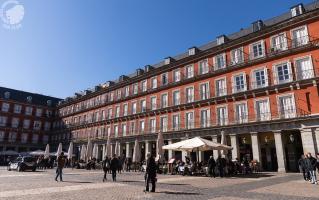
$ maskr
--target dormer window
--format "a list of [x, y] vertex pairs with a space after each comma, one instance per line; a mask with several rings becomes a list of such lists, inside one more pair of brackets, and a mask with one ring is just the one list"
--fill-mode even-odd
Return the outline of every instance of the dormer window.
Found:
[[5, 99], [9, 99], [10, 97], [10, 91], [9, 93], [8, 91], [4, 93], [4, 95]]
[[261, 30], [264, 26], [264, 24], [262, 20], [258, 20], [258, 21], [252, 23], [252, 28], [253, 32], [256, 32]]
[[52, 100], [47, 100], [47, 106], [52, 106]]
[[217, 45], [220, 45], [225, 43], [227, 39], [228, 38], [224, 35], [220, 35], [222, 36], [218, 36], [217, 39]]
[[30, 103], [32, 102], [32, 96], [28, 96], [27, 98], [27, 102]]
[[191, 47], [193, 48], [189, 48], [188, 51], [188, 55], [190, 56], [195, 55], [198, 50], [196, 47]]
[[290, 9], [291, 13], [291, 17], [295, 17], [300, 15], [304, 13], [305, 10], [303, 4], [299, 4], [295, 6], [294, 6]]
[[164, 63], [166, 65], [170, 64], [173, 60], [174, 59], [170, 57], [166, 57], [168, 58], [165, 58]]

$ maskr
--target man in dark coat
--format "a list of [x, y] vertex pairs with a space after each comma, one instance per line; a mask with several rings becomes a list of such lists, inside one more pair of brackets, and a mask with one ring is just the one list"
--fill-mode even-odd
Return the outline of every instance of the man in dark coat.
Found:
[[57, 179], [59, 176], [60, 178], [61, 183], [63, 181], [62, 176], [62, 169], [63, 169], [65, 165], [65, 161], [64, 154], [62, 151], [57, 160], [57, 165], [56, 174], [55, 181], [59, 181]]
[[155, 192], [156, 184], [156, 163], [154, 157], [150, 154], [152, 153], [148, 153], [147, 155], [146, 168], [146, 172], [145, 176], [146, 186], [145, 192], [148, 192], [149, 190], [149, 182], [153, 183], [152, 184], [152, 187], [151, 192]]
[[299, 169], [300, 171], [303, 175], [303, 177], [305, 181], [309, 180], [308, 174], [307, 173], [306, 164], [306, 160], [304, 155], [302, 155], [300, 159], [298, 161]]
[[316, 162], [317, 162], [315, 158], [313, 157], [312, 157], [311, 153], [308, 153], [307, 156], [306, 162], [306, 166], [310, 174], [311, 183], [314, 184], [319, 184], [317, 183], [316, 172]]
[[116, 158], [116, 154], [114, 154], [110, 164], [110, 168], [112, 172], [112, 180], [115, 181], [116, 181], [116, 172], [118, 168], [119, 164], [119, 161], [117, 157]]
[[220, 177], [224, 177], [224, 169], [226, 165], [226, 160], [219, 155], [216, 161], [216, 163], [219, 173]]
[[104, 172], [103, 182], [107, 180], [107, 174], [109, 170], [110, 166], [110, 162], [108, 157], [106, 156], [104, 160], [103, 161], [102, 167]]
[[210, 177], [214, 177], [214, 178], [216, 177], [215, 172], [216, 163], [213, 157], [214, 156], [210, 156], [209, 160], [208, 161], [208, 175], [209, 173]]

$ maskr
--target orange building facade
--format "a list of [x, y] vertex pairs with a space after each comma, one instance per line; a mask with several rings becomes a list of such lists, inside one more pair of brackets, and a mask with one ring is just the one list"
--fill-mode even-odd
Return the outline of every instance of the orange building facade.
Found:
[[[145, 153], [150, 152], [156, 155], [156, 139], [159, 132], [163, 133], [166, 145], [187, 138], [199, 136], [218, 142], [224, 142], [234, 148], [227, 156], [233, 159], [237, 158], [241, 160], [245, 157], [259, 162], [264, 171], [296, 171], [300, 155], [307, 152], [318, 153], [319, 149], [319, 92], [318, 88], [319, 76], [319, 8], [316, 3], [304, 6], [300, 4], [292, 7], [289, 12], [266, 21], [257, 20], [250, 27], [228, 36], [222, 35], [212, 42], [201, 47], [193, 47], [181, 55], [166, 58], [162, 63], [136, 70], [134, 74], [120, 76], [118, 80], [108, 82], [97, 86], [92, 90], [87, 90], [63, 101], [57, 106], [57, 118], [53, 125], [51, 142], [55, 143], [72, 140], [76, 145], [78, 151], [89, 139], [99, 147], [98, 160], [107, 154], [106, 143], [109, 135], [112, 144], [111, 153], [124, 154], [127, 158], [132, 156], [135, 140], [139, 141], [141, 158], [145, 158]], [[185, 152], [165, 151], [165, 158], [184, 159]], [[205, 160], [212, 154], [216, 157], [220, 152], [199, 152], [199, 160]], [[118, 149], [114, 149], [117, 143]]]

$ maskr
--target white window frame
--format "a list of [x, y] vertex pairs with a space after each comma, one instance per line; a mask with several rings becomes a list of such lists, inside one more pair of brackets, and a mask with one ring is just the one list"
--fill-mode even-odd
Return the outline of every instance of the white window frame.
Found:
[[[202, 108], [198, 111], [200, 111], [199, 115], [200, 117], [200, 126], [201, 128], [205, 128], [210, 127], [211, 122], [209, 121], [211, 121], [211, 117], [210, 108]], [[204, 125], [202, 123], [202, 111], [206, 111], [207, 113], [207, 117], [206, 121]]]
[[[199, 74], [207, 74], [209, 71], [209, 67], [208, 58], [201, 60], [198, 62]], [[203, 64], [204, 63], [206, 64]]]
[[[228, 125], [229, 121], [228, 116], [229, 115], [228, 110], [228, 104], [222, 104], [217, 106], [216, 105], [215, 111], [216, 109], [216, 123], [218, 126], [224, 126]], [[220, 124], [219, 122], [218, 109], [221, 108], [226, 108], [225, 121], [223, 125]]]
[[[251, 83], [251, 88], [254, 89], [263, 88], [269, 86], [268, 71], [268, 70], [266, 66], [262, 66], [264, 67], [259, 67], [252, 70], [251, 73], [252, 80]], [[265, 84], [260, 86], [257, 86], [256, 72], [258, 72], [259, 71], [264, 71], [265, 79]]]
[[[309, 33], [307, 25], [302, 25], [304, 26], [300, 26], [290, 30], [290, 34], [292, 42], [292, 47], [297, 47], [305, 45], [309, 43]], [[299, 29], [301, 29], [304, 28], [307, 34], [308, 35], [302, 36], [304, 37], [306, 42], [302, 44], [297, 43], [299, 44], [296, 44], [294, 43], [294, 39], [295, 40], [299, 38], [294, 38], [293, 36], [293, 32]]]
[[[157, 108], [157, 96], [150, 96], [150, 104], [151, 110], [156, 110]], [[155, 99], [155, 103], [152, 102], [153, 99]]]
[[19, 114], [21, 113], [22, 109], [22, 105], [16, 104], [14, 104], [14, 113]]
[[[162, 73], [161, 76], [161, 85], [164, 86], [162, 85], [168, 85], [169, 83], [169, 76], [168, 72], [164, 72], [166, 73]], [[163, 79], [164, 75], [166, 78], [166, 83], [164, 84]]]
[[[181, 96], [180, 89], [177, 89], [172, 91], [172, 95], [173, 105], [176, 106], [181, 104]], [[179, 102], [175, 102], [174, 94], [178, 92], [179, 93], [178, 98], [179, 96], [178, 101]]]
[[[122, 136], [127, 136], [127, 123], [126, 122], [121, 124], [121, 128]], [[125, 131], [123, 128], [125, 125]]]
[[1, 111], [4, 112], [8, 112], [10, 108], [10, 104], [8, 103], [3, 102], [2, 105]]
[[[168, 124], [169, 124], [168, 120], [169, 120], [167, 115], [162, 115], [164, 116], [160, 116], [160, 128], [161, 132], [167, 132], [168, 130]], [[162, 123], [163, 121], [162, 122], [163, 118], [166, 118], [166, 127], [164, 127]]]
[[[305, 55], [307, 56], [297, 57], [299, 58], [294, 58], [294, 65], [295, 75], [296, 80], [301, 80], [314, 78], [315, 76], [314, 67], [312, 57], [311, 55]], [[305, 59], [309, 59], [310, 63], [310, 67], [312, 68], [308, 70], [312, 70], [310, 74], [310, 76], [308, 76], [304, 77], [304, 76], [305, 75], [301, 74], [302, 77], [300, 79], [300, 74], [297, 63], [299, 60], [303, 60]]]
[[[123, 106], [123, 116], [127, 116], [128, 114], [129, 107], [128, 103], [124, 103]], [[125, 108], [126, 108], [126, 109], [125, 110]]]
[[[186, 111], [185, 114], [185, 129], [194, 129], [195, 127], [195, 114], [194, 110], [190, 110], [192, 111]], [[193, 118], [191, 123], [190, 126], [189, 128], [188, 124], [189, 126], [188, 121], [187, 115], [190, 113], [194, 114], [193, 115]]]
[[[279, 115], [279, 118], [283, 118], [287, 119], [296, 117], [296, 113], [297, 115], [296, 110], [297, 109], [296, 106], [295, 97], [294, 93], [287, 93], [285, 94], [277, 95], [276, 100], [277, 98], [277, 107]], [[292, 101], [294, 109], [295, 112], [293, 113], [288, 113], [289, 116], [282, 117], [280, 103], [280, 98], [283, 97], [287, 97], [290, 96], [292, 97]], [[285, 113], [286, 116], [287, 113]]]
[[[205, 100], [209, 99], [211, 95], [210, 94], [210, 82], [208, 81], [204, 82], [199, 83], [199, 87], [200, 97], [201, 100]], [[207, 90], [205, 96], [205, 98], [201, 98], [204, 96], [202, 96], [203, 94], [202, 89], [202, 85], [207, 85]]]
[[148, 88], [147, 87], [147, 80], [143, 80], [141, 83], [141, 86], [142, 92], [146, 92]]
[[[265, 42], [264, 40], [260, 40], [258, 41], [257, 41], [249, 45], [250, 58], [251, 60], [260, 58], [264, 57], [266, 52], [265, 51]], [[257, 56], [254, 55], [254, 53], [253, 46], [258, 44], [260, 43], [262, 47], [262, 55], [259, 55], [259, 52]]]
[[[169, 107], [169, 99], [168, 92], [164, 92], [166, 93], [161, 93], [160, 96], [160, 104], [161, 108], [165, 108]], [[163, 95], [166, 95], [166, 105], [163, 104]]]
[[[149, 128], [151, 133], [155, 133], [156, 131], [156, 117], [151, 117], [153, 118], [149, 118]], [[155, 126], [153, 128], [152, 123], [153, 119], [154, 121], [155, 125], [154, 123]]]
[[[293, 81], [293, 77], [292, 68], [290, 60], [285, 60], [287, 61], [283, 61], [276, 63], [273, 64], [273, 72], [276, 72], [273, 74], [274, 84], [277, 85], [291, 82]], [[282, 82], [279, 81], [278, 68], [281, 65], [285, 65], [283, 64], [287, 64], [288, 68], [289, 79]]]
[[[231, 64], [234, 65], [239, 64], [244, 62], [244, 52], [243, 48], [244, 49], [243, 47], [241, 47], [231, 50], [230, 54], [231, 58]], [[235, 56], [235, 52], [238, 51], [240, 52], [240, 58], [236, 57]]]
[[[132, 114], [136, 114], [137, 112], [137, 101], [132, 101], [131, 104], [131, 112]], [[134, 109], [134, 104], [135, 106], [135, 113], [134, 111], [133, 107]]]
[[177, 70], [174, 70], [172, 74], [173, 74], [173, 80], [174, 82], [178, 82], [181, 81], [181, 73], [180, 69], [175, 69]]
[[[185, 96], [186, 94], [185, 99], [186, 103], [191, 103], [195, 101], [195, 97], [194, 86], [189, 86], [185, 87]], [[187, 89], [189, 89], [192, 88], [192, 92], [191, 99], [188, 98], [188, 94]]]
[[[238, 101], [240, 102], [236, 102], [233, 104], [234, 114], [234, 118], [238, 124], [247, 123], [249, 118], [249, 114], [248, 105], [247, 101]], [[246, 110], [246, 115], [244, 119], [237, 119], [237, 109], [236, 109], [238, 105], [243, 105], [244, 103]]]
[[132, 87], [133, 87], [133, 95], [134, 95], [138, 94], [139, 90], [139, 88], [138, 83], [134, 83]]
[[[180, 113], [176, 113], [171, 115], [172, 117], [172, 130], [176, 131], [180, 130], [181, 126], [180, 128], [181, 124]], [[178, 121], [177, 128], [173, 126], [175, 125], [174, 122], [174, 117], [177, 116], [178, 116]]]
[[[279, 51], [283, 51], [288, 49], [287, 35], [286, 32], [283, 32], [279, 33], [270, 37], [271, 50], [272, 52]], [[273, 39], [280, 36], [283, 35], [284, 39], [283, 45], [284, 44], [282, 47], [280, 47], [281, 45], [279, 47], [275, 45]]]
[[[146, 98], [142, 98], [144, 99], [140, 99], [139, 103], [140, 101], [140, 112], [146, 112], [147, 110], [147, 103]], [[145, 104], [145, 108], [144, 106]]]
[[[214, 59], [214, 69], [215, 71], [218, 70], [226, 68], [227, 64], [226, 55], [226, 53], [220, 53], [222, 54], [215, 55], [213, 59]], [[220, 57], [222, 58], [224, 63], [223, 64], [222, 66], [218, 66], [218, 62], [217, 62], [219, 57]]]
[[[155, 76], [151, 78], [151, 87], [152, 89], [156, 89], [157, 88], [157, 84], [158, 80], [157, 82], [157, 76]], [[155, 81], [154, 82], [154, 80], [155, 80]]]
[[[214, 83], [215, 81], [215, 96], [217, 97], [226, 96], [228, 92], [227, 91], [227, 79], [225, 75], [224, 77], [222, 77], [215, 79]], [[221, 80], [225, 80], [225, 88], [222, 88], [224, 91], [222, 95], [218, 94], [217, 95], [217, 91], [219, 91], [219, 89], [217, 87], [217, 82]]]
[[[188, 78], [193, 78], [194, 76], [194, 65], [192, 64], [185, 66], [185, 77]], [[189, 73], [188, 70], [188, 69], [191, 69]]]
[[[232, 77], [232, 93], [237, 93], [245, 91], [247, 91], [247, 86], [246, 73], [244, 72], [238, 72], [240, 73], [233, 74]], [[235, 78], [239, 76], [243, 76], [244, 86], [245, 87], [239, 90], [237, 88], [236, 82]]]
[[[255, 118], [256, 116], [255, 120], [258, 121], [266, 121], [271, 120], [272, 113], [271, 112], [270, 98], [268, 97], [264, 97], [260, 98], [254, 99], [254, 104]], [[267, 101], [268, 106], [267, 110], [268, 108], [269, 111], [264, 118], [260, 116], [258, 118], [257, 107], [257, 102], [261, 102], [259, 101]], [[265, 114], [264, 112], [263, 114]]]
[[126, 86], [125, 89], [125, 97], [131, 96], [130, 95], [130, 86]]

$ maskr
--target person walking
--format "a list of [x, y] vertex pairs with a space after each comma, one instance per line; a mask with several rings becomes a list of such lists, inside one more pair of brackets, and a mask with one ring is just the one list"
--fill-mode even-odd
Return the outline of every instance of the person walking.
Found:
[[156, 186], [156, 167], [157, 169], [156, 164], [154, 157], [150, 154], [152, 153], [147, 153], [146, 170], [145, 176], [146, 186], [145, 192], [149, 192], [149, 185], [150, 181], [152, 183], [152, 187], [151, 192], [155, 192]]
[[57, 165], [56, 174], [55, 181], [59, 181], [57, 180], [59, 176], [60, 178], [61, 183], [63, 181], [62, 176], [62, 171], [65, 165], [65, 161], [64, 154], [62, 151], [57, 160]]
[[319, 184], [317, 183], [316, 172], [316, 168], [317, 160], [313, 157], [312, 157], [311, 153], [308, 153], [307, 156], [306, 162], [306, 166], [310, 174], [310, 179], [312, 184]]
[[301, 155], [301, 157], [298, 161], [298, 164], [300, 172], [301, 173], [303, 174], [303, 177], [305, 181], [308, 181], [308, 177], [306, 167], [306, 160], [304, 155]]
[[224, 176], [224, 169], [226, 165], [226, 160], [219, 155], [216, 161], [216, 163], [219, 173], [220, 177], [223, 178]]
[[216, 163], [212, 155], [211, 155], [208, 161], [208, 173], [212, 179], [213, 176], [215, 178], [216, 177], [215, 172]]
[[104, 160], [103, 161], [102, 165], [104, 173], [103, 181], [104, 183], [107, 179], [107, 174], [109, 170], [110, 166], [110, 162], [108, 157], [106, 156]]
[[110, 163], [110, 168], [112, 172], [112, 179], [115, 183], [116, 179], [116, 173], [118, 169], [119, 163], [119, 161], [116, 155], [117, 154], [114, 154], [112, 159]]

